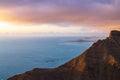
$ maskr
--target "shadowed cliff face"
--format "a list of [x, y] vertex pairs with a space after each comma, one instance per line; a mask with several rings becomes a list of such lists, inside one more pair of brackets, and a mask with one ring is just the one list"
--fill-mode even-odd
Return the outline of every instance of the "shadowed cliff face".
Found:
[[26, 73], [14, 76], [13, 77], [8, 79], [9, 80], [120, 80], [120, 31], [114, 31], [116, 30], [112, 31], [111, 32], [109, 36], [109, 37], [103, 40], [99, 40], [95, 43], [81, 55], [73, 59], [67, 63], [65, 63], [64, 65], [57, 67], [59, 68], [49, 69], [41, 69], [37, 68], [31, 71], [26, 72]]

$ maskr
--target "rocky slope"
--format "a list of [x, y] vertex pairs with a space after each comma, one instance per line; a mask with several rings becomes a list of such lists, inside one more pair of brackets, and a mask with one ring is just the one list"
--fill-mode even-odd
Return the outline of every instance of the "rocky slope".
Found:
[[103, 40], [99, 40], [95, 43], [81, 55], [73, 59], [67, 63], [63, 65], [58, 67], [59, 68], [49, 69], [41, 69], [37, 68], [31, 71], [26, 72], [26, 73], [14, 76], [8, 79], [9, 80], [120, 80], [120, 31], [114, 31], [116, 30], [112, 31], [111, 30], [110, 36], [107, 38]]

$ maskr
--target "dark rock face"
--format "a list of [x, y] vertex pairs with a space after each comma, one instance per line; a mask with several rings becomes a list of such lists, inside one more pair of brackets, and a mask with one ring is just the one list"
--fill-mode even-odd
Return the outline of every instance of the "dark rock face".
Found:
[[26, 73], [14, 76], [8, 79], [9, 80], [120, 80], [120, 31], [111, 31], [109, 38], [103, 40], [99, 40], [95, 43], [81, 55], [73, 59], [67, 63], [63, 65], [58, 67], [59, 68], [49, 69], [41, 69], [37, 68], [31, 71], [26, 72]]
[[116, 36], [120, 37], [120, 31], [113, 30], [112, 32], [111, 30], [110, 36]]

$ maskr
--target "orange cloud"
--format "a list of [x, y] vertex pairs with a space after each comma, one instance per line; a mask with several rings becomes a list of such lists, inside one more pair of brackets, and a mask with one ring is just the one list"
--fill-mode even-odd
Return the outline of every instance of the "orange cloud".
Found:
[[55, 24], [66, 23], [71, 25], [72, 24], [84, 26], [95, 26], [102, 27], [115, 26], [119, 26], [120, 24], [120, 12], [119, 8], [120, 2], [119, 0], [78, 0], [65, 0], [50, 0], [52, 1], [46, 0], [45, 1], [39, 0], [41, 1], [35, 0], [21, 1], [15, 0], [11, 0], [11, 2], [9, 0], [3, 1], [0, 3], [2, 6], [0, 11], [1, 17], [0, 19], [3, 20], [9, 21], [17, 23], [28, 23], [45, 24]]

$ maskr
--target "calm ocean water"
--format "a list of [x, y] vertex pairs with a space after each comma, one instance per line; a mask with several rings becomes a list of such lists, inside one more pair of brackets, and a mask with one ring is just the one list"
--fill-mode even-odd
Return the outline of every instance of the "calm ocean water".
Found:
[[51, 68], [56, 67], [60, 65], [65, 63], [66, 62], [79, 55], [90, 46], [91, 46], [92, 42], [71, 42], [69, 41], [80, 39], [78, 38], [72, 37], [67, 38], [63, 37], [57, 38], [53, 37], [55, 38], [1, 38], [0, 41], [0, 80], [6, 80], [7, 78], [17, 74], [24, 73], [26, 71], [30, 70], [34, 68]]

